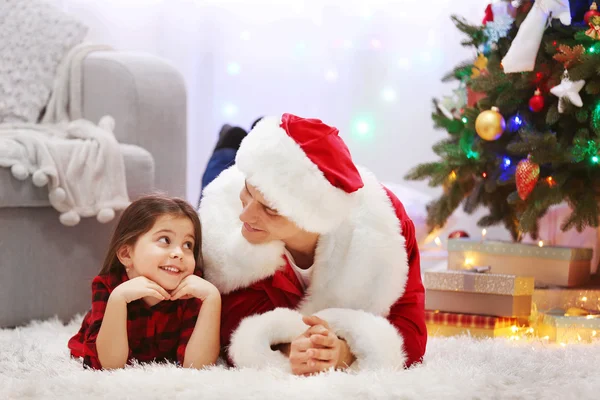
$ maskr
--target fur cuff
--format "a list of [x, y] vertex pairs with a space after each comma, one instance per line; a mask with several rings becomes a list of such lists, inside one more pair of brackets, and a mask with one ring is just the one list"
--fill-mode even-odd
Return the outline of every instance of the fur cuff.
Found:
[[353, 370], [382, 369], [381, 368], [403, 369], [406, 361], [406, 356], [403, 349], [403, 339], [394, 326], [389, 323], [385, 318], [359, 310], [331, 308], [319, 312], [314, 315], [327, 321], [335, 334], [346, 341], [357, 360], [349, 367]]
[[270, 346], [282, 343], [289, 343], [309, 328], [302, 321], [302, 315], [296, 311], [284, 308], [278, 308], [263, 314], [247, 317], [240, 324], [232, 336], [229, 354], [235, 365], [239, 367], [252, 367], [259, 368], [274, 367], [291, 373], [291, 367], [288, 358], [279, 351], [273, 351]]

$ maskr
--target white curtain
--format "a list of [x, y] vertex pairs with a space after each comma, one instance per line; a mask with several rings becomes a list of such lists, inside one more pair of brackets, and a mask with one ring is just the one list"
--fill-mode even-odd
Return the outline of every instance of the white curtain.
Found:
[[[186, 80], [189, 99], [188, 199], [195, 203], [198, 196], [200, 179], [221, 125], [226, 122], [247, 128], [260, 115], [290, 112], [302, 116], [319, 118], [338, 127], [346, 140], [356, 161], [370, 168], [384, 181], [402, 182], [403, 175], [417, 163], [435, 158], [430, 146], [444, 136], [443, 132], [433, 131], [430, 117], [432, 97], [450, 93], [452, 87], [443, 85], [439, 79], [455, 65], [474, 54], [460, 46], [462, 37], [450, 20], [450, 14], [458, 14], [479, 23], [488, 1], [474, 0], [369, 0], [274, 0], [270, 1], [232, 0], [50, 0], [90, 25], [90, 40], [111, 45], [118, 49], [151, 52], [170, 60], [181, 72]], [[406, 184], [432, 194], [438, 193], [421, 182]]]

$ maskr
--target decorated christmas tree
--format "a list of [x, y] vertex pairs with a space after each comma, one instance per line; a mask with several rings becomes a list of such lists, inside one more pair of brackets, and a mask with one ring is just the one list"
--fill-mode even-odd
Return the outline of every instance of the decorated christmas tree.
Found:
[[543, 0], [523, 1], [498, 1], [488, 6], [482, 25], [473, 25], [458, 17], [452, 17], [455, 24], [467, 37], [462, 44], [473, 49], [476, 57], [458, 66], [445, 77], [445, 81], [459, 81], [452, 96], [434, 100], [435, 109], [432, 117], [436, 127], [447, 131], [448, 136], [432, 147], [440, 159], [416, 166], [406, 177], [413, 180], [428, 180], [430, 186], [443, 186], [443, 195], [428, 205], [428, 223], [431, 230], [442, 227], [453, 212], [462, 205], [468, 214], [483, 205], [489, 212], [477, 222], [482, 228], [502, 223], [518, 241], [525, 232], [537, 237], [538, 221], [552, 205], [566, 202], [573, 211], [562, 223], [562, 230], [574, 228], [580, 231], [585, 227], [599, 225], [600, 175], [600, 13], [592, 1]]

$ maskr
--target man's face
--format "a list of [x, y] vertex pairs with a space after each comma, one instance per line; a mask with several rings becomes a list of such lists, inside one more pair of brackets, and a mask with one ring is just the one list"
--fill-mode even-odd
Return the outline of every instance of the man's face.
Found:
[[258, 244], [267, 243], [276, 240], [285, 240], [294, 236], [302, 231], [296, 224], [285, 217], [279, 214], [277, 210], [269, 206], [268, 202], [264, 198], [261, 192], [251, 185], [246, 182], [240, 193], [240, 199], [242, 203], [243, 210], [239, 217], [243, 223], [242, 230], [242, 234], [247, 241], [253, 244]]

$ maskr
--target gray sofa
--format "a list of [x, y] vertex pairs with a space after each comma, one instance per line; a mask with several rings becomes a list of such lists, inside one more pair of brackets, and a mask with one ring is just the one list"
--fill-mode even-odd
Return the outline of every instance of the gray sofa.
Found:
[[[91, 301], [90, 282], [100, 269], [115, 220], [108, 224], [101, 224], [94, 218], [85, 218], [75, 227], [64, 226], [59, 221], [57, 211], [50, 207], [47, 188], [36, 188], [30, 180], [20, 181], [13, 178], [9, 170], [0, 168], [0, 327], [10, 327], [24, 324], [33, 319], [44, 319], [56, 315], [65, 321], [89, 308]], [[82, 96], [84, 117], [97, 123], [102, 115], [111, 114], [116, 120], [115, 135], [120, 143], [125, 162], [128, 191], [132, 200], [143, 194], [158, 190], [174, 196], [184, 197], [186, 185], [186, 95], [182, 76], [170, 65], [158, 58], [148, 55], [117, 52], [96, 52], [84, 59]]]

